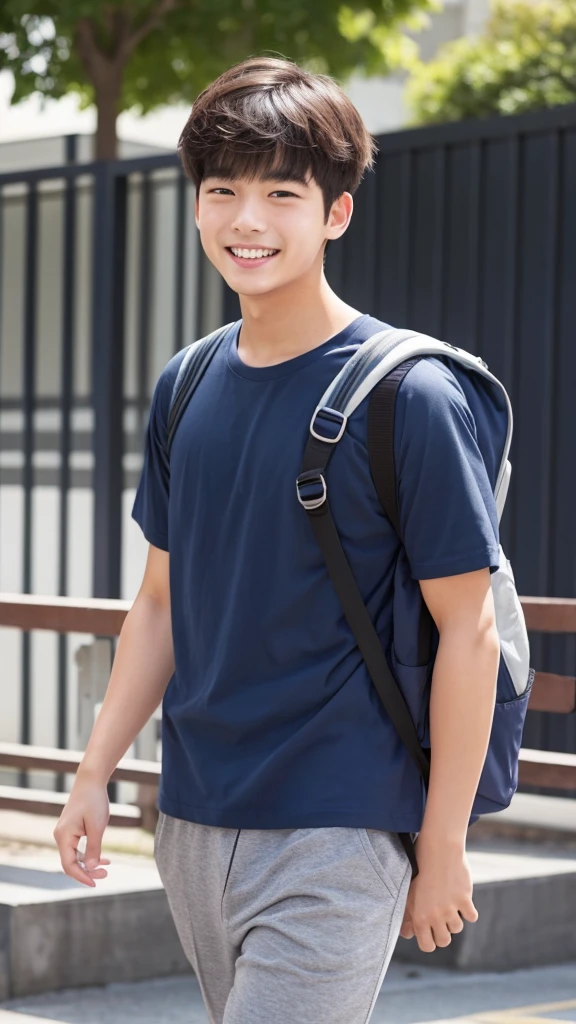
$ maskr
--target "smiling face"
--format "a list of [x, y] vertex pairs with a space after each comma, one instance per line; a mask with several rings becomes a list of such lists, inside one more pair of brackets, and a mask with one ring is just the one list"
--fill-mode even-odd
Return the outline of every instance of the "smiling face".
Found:
[[281, 169], [252, 179], [226, 177], [213, 170], [200, 183], [196, 200], [196, 221], [204, 251], [232, 289], [240, 295], [262, 295], [297, 282], [312, 274], [321, 275], [325, 240], [339, 237], [346, 229], [352, 213], [353, 201], [350, 193], [344, 193], [333, 203], [326, 220], [323, 191], [309, 174], [300, 176]]

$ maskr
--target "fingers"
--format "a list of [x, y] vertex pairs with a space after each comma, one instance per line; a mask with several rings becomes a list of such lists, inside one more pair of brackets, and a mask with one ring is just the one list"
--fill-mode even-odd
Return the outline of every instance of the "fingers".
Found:
[[[106, 786], [98, 782], [91, 782], [77, 776], [73, 789], [53, 833], [60, 855], [63, 870], [66, 874], [85, 885], [94, 888], [96, 880], [107, 877], [107, 871], [102, 866], [111, 862], [100, 855], [103, 835], [110, 816], [109, 803]], [[86, 849], [81, 851], [81, 845], [86, 841]]]
[[435, 951], [436, 945], [431, 927], [428, 925], [423, 923], [419, 925], [415, 924], [415, 932], [418, 945], [421, 951], [430, 953]]
[[415, 933], [410, 913], [408, 910], [405, 910], [404, 918], [399, 934], [402, 938], [408, 939], [413, 938]]
[[95, 882], [85, 868], [82, 868], [77, 858], [77, 850], [74, 844], [70, 843], [64, 848], [60, 848], [61, 861], [64, 872], [71, 877], [80, 882], [91, 887], [95, 887]]
[[478, 920], [478, 912], [472, 900], [470, 899], [464, 903], [463, 908], [460, 908], [460, 912], [463, 918], [468, 921], [473, 923]]
[[445, 948], [450, 945], [452, 938], [451, 933], [446, 923], [438, 923], [433, 926], [432, 933], [434, 941], [437, 947], [441, 948]]
[[78, 846], [85, 833], [83, 830], [75, 829], [58, 824], [53, 832], [59, 850], [63, 871], [70, 877], [81, 883], [90, 887], [95, 887], [96, 880], [106, 878], [108, 873], [102, 865], [110, 864], [110, 859], [100, 857], [100, 843], [92, 843], [92, 850], [96, 845], [98, 852], [96, 859], [93, 853], [89, 860], [88, 851], [89, 843], [86, 852], [81, 852]]
[[101, 859], [101, 843], [102, 837], [95, 835], [93, 829], [88, 829], [86, 851], [83, 859], [86, 866], [89, 870], [96, 869]]
[[[412, 934], [416, 936], [419, 947], [423, 952], [433, 952], [437, 948], [445, 948], [451, 944], [453, 934], [460, 934], [464, 927], [464, 922], [459, 913], [453, 912], [444, 919], [438, 919], [434, 921], [424, 920], [415, 925], [411, 921]], [[478, 916], [477, 912], [473, 906], [474, 917], [468, 917], [467, 920], [477, 920]], [[404, 924], [400, 934], [407, 938], [413, 936], [404, 933]], [[472, 912], [468, 909], [468, 913]]]
[[448, 918], [446, 922], [448, 928], [451, 934], [456, 934], [461, 933], [464, 927], [464, 923], [462, 919], [458, 913], [455, 913]]
[[[91, 887], [95, 887], [95, 880], [107, 877], [108, 873], [103, 867], [88, 868], [83, 856], [73, 844], [61, 850], [61, 862], [65, 873], [80, 882]], [[107, 859], [101, 859], [100, 864], [108, 864], [111, 862]]]
[[96, 869], [86, 869], [87, 873], [88, 873], [90, 878], [94, 880], [106, 878], [108, 874], [104, 869], [98, 868]]

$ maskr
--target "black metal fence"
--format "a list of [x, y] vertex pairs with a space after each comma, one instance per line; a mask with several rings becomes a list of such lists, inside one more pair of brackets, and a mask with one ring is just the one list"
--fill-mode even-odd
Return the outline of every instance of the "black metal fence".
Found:
[[[380, 136], [377, 166], [357, 191], [353, 221], [342, 240], [329, 248], [326, 277], [345, 301], [392, 324], [420, 329], [480, 354], [509, 389], [515, 414], [512, 483], [502, 524], [502, 541], [514, 567], [521, 594], [576, 597], [575, 463], [576, 407], [572, 394], [576, 380], [576, 192], [576, 105], [525, 116], [440, 126]], [[220, 285], [198, 247], [189, 191], [173, 156], [0, 175], [4, 240], [0, 248], [6, 262], [6, 208], [14, 198], [22, 204], [25, 242], [20, 268], [22, 314], [19, 326], [2, 330], [0, 357], [1, 413], [20, 412], [20, 429], [2, 429], [2, 451], [19, 450], [21, 464], [0, 466], [0, 484], [17, 483], [22, 491], [22, 566], [20, 586], [1, 588], [29, 591], [34, 583], [33, 493], [46, 471], [33, 460], [42, 442], [60, 451], [57, 485], [61, 500], [55, 545], [59, 553], [57, 591], [65, 595], [69, 578], [66, 497], [76, 478], [93, 493], [92, 592], [98, 596], [121, 596], [123, 494], [137, 480], [145, 419], [154, 380], [171, 353], [217, 324], [239, 316], [238, 297]], [[60, 183], [61, 259], [53, 281], [60, 294], [57, 390], [50, 396], [39, 389], [37, 353], [42, 326], [38, 314], [39, 210], [49, 183]], [[566, 716], [528, 714], [525, 745], [576, 751], [576, 723]], [[576, 668], [575, 638], [533, 638], [533, 663], [539, 668], [573, 675]], [[20, 741], [33, 741], [29, 637], [23, 637]], [[68, 733], [64, 650], [59, 651], [58, 728], [54, 741], [65, 747]], [[2, 354], [9, 345], [21, 352], [20, 388], [8, 393], [2, 383]], [[58, 413], [59, 426], [43, 435], [34, 418], [45, 407]], [[75, 446], [94, 456], [89, 470], [70, 467]], [[80, 272], [86, 278], [85, 327], [77, 317]], [[87, 193], [91, 216], [78, 223], [78, 202]], [[74, 410], [88, 414], [83, 428], [73, 430]], [[84, 376], [74, 373], [79, 351], [84, 351]], [[171, 197], [162, 214], [158, 197], [163, 188]], [[89, 274], [78, 254], [84, 245]]]
[[[163, 365], [177, 349], [218, 322], [222, 293], [199, 246], [193, 218], [193, 190], [182, 174], [176, 154], [117, 162], [76, 165], [0, 174], [0, 590], [117, 597], [132, 589], [122, 533], [127, 521], [127, 497], [136, 485], [141, 466], [142, 442], [152, 388]], [[79, 638], [25, 633], [17, 637], [2, 631], [3, 738], [65, 746], [73, 745], [75, 707], [73, 649]]]

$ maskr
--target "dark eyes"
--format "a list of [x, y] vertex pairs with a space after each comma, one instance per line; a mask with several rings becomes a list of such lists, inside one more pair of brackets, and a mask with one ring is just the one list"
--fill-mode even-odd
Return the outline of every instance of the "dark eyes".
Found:
[[[295, 197], [295, 194], [285, 190], [276, 190], [270, 194], [284, 196]], [[221, 187], [220, 187], [209, 190], [212, 193], [226, 193], [233, 194], [231, 190]]]

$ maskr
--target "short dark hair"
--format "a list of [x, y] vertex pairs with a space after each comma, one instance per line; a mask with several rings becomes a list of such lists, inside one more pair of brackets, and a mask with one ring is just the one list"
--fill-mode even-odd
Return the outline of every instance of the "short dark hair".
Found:
[[336, 81], [327, 75], [308, 72], [292, 61], [284, 58], [253, 56], [231, 67], [198, 95], [178, 143], [178, 149], [186, 175], [195, 183], [197, 192], [203, 178], [210, 176], [267, 180], [291, 180], [305, 183], [311, 175], [322, 190], [326, 222], [334, 200], [344, 192], [355, 193], [367, 168], [372, 169], [377, 148], [358, 111]]

